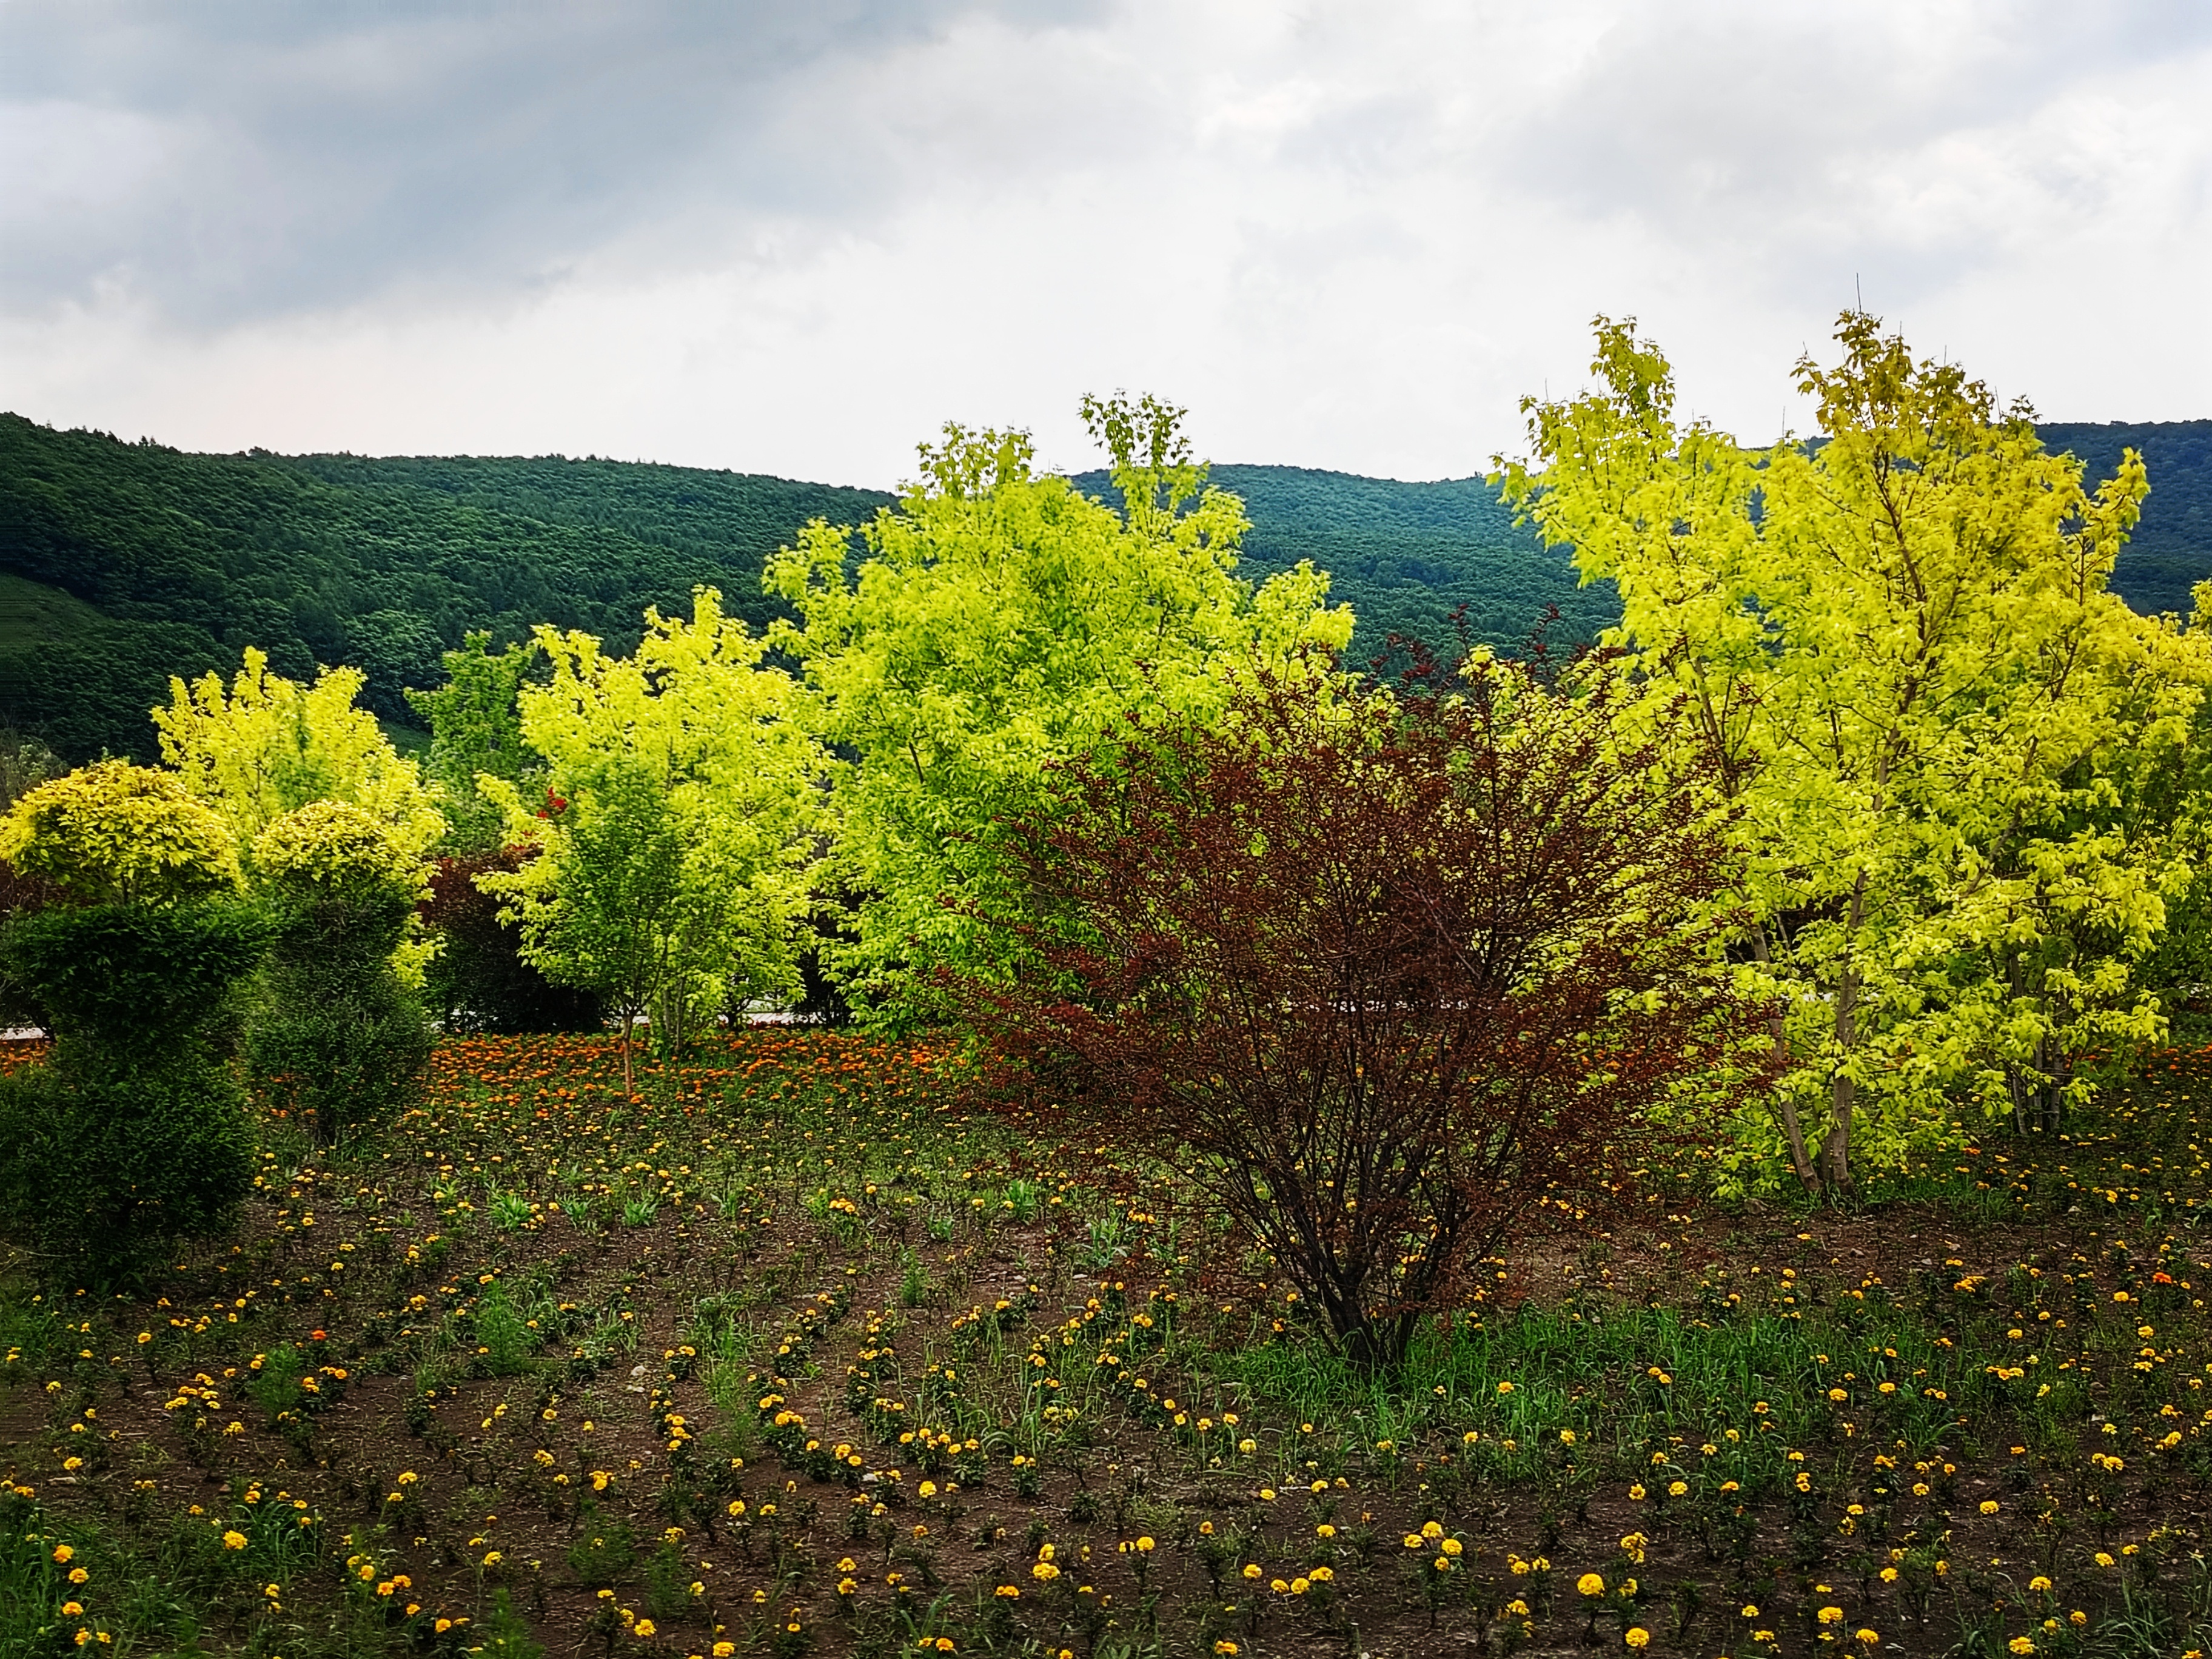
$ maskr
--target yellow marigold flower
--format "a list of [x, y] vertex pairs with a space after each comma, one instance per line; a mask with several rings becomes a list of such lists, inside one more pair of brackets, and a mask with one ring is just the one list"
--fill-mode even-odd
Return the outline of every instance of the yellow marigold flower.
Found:
[[1585, 1597], [1602, 1596], [1606, 1593], [1607, 1584], [1601, 1575], [1595, 1571], [1589, 1571], [1582, 1575], [1577, 1582], [1577, 1591]]
[[227, 1549], [234, 1551], [242, 1550], [246, 1547], [248, 1540], [246, 1535], [234, 1529], [226, 1531], [222, 1535], [222, 1543]]
[[1640, 1626], [1632, 1626], [1625, 1632], [1624, 1640], [1630, 1649], [1640, 1650], [1649, 1644], [1650, 1639], [1650, 1632]]

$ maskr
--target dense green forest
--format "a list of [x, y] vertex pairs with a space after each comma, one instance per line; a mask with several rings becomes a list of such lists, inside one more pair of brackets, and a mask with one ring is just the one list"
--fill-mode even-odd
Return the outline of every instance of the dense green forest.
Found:
[[[1447, 648], [1458, 641], [1458, 609], [1469, 641], [1518, 648], [1553, 605], [1560, 617], [1545, 633], [1553, 647], [1586, 640], [1618, 618], [1618, 607], [1608, 587], [1581, 589], [1567, 554], [1544, 549], [1530, 530], [1520, 526], [1481, 477], [1413, 483], [1282, 465], [1222, 465], [1212, 468], [1211, 482], [1241, 496], [1252, 522], [1240, 571], [1256, 580], [1306, 558], [1333, 574], [1332, 597], [1352, 604], [1358, 623], [1350, 654], [1358, 663], [1384, 653], [1393, 635]], [[1087, 473], [1075, 481], [1089, 493], [1104, 494], [1109, 484], [1104, 473]]]
[[758, 622], [769, 613], [757, 579], [763, 558], [812, 515], [849, 520], [871, 513], [885, 495], [725, 472], [559, 458], [484, 461], [193, 454], [86, 431], [64, 432], [0, 416], [0, 570], [21, 579], [0, 592], [0, 714], [74, 758], [108, 750], [146, 757], [153, 737], [144, 711], [165, 694], [167, 675], [235, 665], [242, 647], [260, 645], [280, 673], [311, 678], [315, 664], [352, 663], [368, 673], [368, 702], [386, 719], [410, 720], [401, 689], [441, 680], [440, 654], [473, 627], [514, 638], [541, 620], [634, 643], [646, 605], [680, 605], [700, 580], [721, 584], [735, 612]]
[[[757, 580], [763, 557], [813, 516], [854, 523], [891, 498], [881, 492], [694, 468], [556, 457], [494, 459], [196, 454], [0, 415], [0, 718], [76, 760], [106, 751], [151, 757], [147, 707], [165, 696], [167, 677], [234, 666], [245, 645], [260, 645], [281, 673], [310, 677], [317, 663], [352, 663], [368, 674], [368, 702], [389, 721], [412, 721], [401, 690], [437, 681], [440, 653], [476, 627], [512, 639], [538, 620], [589, 629], [628, 650], [645, 605], [676, 606], [700, 580], [722, 586], [731, 611], [757, 624], [775, 611]], [[1579, 588], [1569, 562], [1516, 526], [1480, 477], [1413, 484], [1301, 468], [1224, 464], [1212, 480], [1243, 496], [1253, 524], [1242, 573], [1256, 580], [1306, 556], [1328, 570], [1359, 617], [1354, 660], [1373, 659], [1394, 634], [1450, 645], [1460, 606], [1468, 639], [1512, 647], [1555, 605], [1554, 644], [1585, 639], [1615, 614], [1609, 590]], [[2045, 436], [2104, 471], [2127, 443], [2146, 453], [2154, 492], [2115, 585], [2138, 610], [2186, 610], [2191, 583], [2212, 571], [2212, 421], [2144, 426], [2046, 425]], [[1103, 474], [1082, 474], [1079, 486], [1103, 494]]]
[[2152, 489], [2141, 523], [2118, 563], [2112, 586], [2138, 612], [2191, 612], [2192, 585], [2212, 574], [2212, 420], [2153, 423], [2041, 423], [2038, 428], [2048, 448], [2069, 452], [2083, 460], [2090, 480], [2110, 477], [2124, 448], [2135, 447], [2144, 458]]

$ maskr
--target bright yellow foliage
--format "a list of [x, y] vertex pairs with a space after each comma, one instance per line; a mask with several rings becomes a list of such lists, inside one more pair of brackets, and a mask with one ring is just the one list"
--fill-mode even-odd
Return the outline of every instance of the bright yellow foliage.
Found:
[[2136, 455], [2092, 491], [2073, 457], [2046, 454], [2024, 405], [2005, 410], [1955, 366], [1915, 359], [1871, 317], [1849, 313], [1838, 325], [1839, 365], [1799, 364], [1800, 389], [1818, 400], [1822, 441], [1748, 450], [1702, 422], [1676, 423], [1671, 369], [1628, 325], [1599, 321], [1595, 391], [1567, 403], [1525, 404], [1542, 471], [1508, 467], [1506, 488], [1553, 543], [1571, 545], [1583, 577], [1617, 584], [1625, 619], [1613, 638], [1657, 708], [1694, 722], [1741, 862], [1745, 977], [1777, 1009], [1773, 1041], [1790, 1062], [1770, 1120], [1745, 1123], [1746, 1165], [1788, 1164], [1807, 1185], [1848, 1188], [1856, 1164], [1896, 1164], [1966, 1133], [1965, 1116], [2038, 1111], [2087, 1091], [2085, 1057], [2154, 1038], [2163, 1027], [2157, 1000], [2131, 978], [2190, 872], [2186, 848], [2157, 816], [2132, 810], [2147, 773], [2173, 763], [2212, 672], [2212, 649], [2173, 619], [2136, 617], [2106, 585], [2148, 485]]
[[97, 902], [166, 902], [236, 889], [241, 881], [236, 848], [222, 818], [190, 794], [174, 775], [108, 760], [47, 782], [23, 796], [0, 823], [0, 855], [20, 872], [56, 882], [79, 897]]
[[384, 828], [393, 845], [420, 861], [444, 834], [445, 823], [412, 761], [398, 754], [369, 712], [354, 706], [364, 677], [353, 668], [324, 669], [311, 689], [269, 672], [264, 653], [248, 648], [243, 667], [227, 692], [220, 677], [210, 672], [191, 685], [173, 678], [171, 703], [153, 711], [165, 761], [177, 771], [191, 793], [213, 807], [228, 823], [240, 855], [250, 855], [257, 838], [277, 818], [313, 801], [336, 801], [360, 808]]
[[275, 819], [256, 839], [252, 855], [257, 873], [267, 880], [331, 889], [366, 882], [421, 890], [428, 868], [422, 859], [398, 842], [390, 828], [362, 808], [346, 802], [315, 801]]

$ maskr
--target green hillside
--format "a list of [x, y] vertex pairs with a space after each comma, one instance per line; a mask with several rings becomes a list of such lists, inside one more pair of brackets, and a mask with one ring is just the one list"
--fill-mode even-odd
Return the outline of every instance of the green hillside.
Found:
[[[700, 469], [555, 457], [495, 459], [196, 454], [0, 416], [0, 720], [38, 735], [71, 760], [107, 751], [149, 757], [154, 736], [145, 710], [165, 696], [168, 676], [234, 667], [244, 646], [260, 645], [280, 672], [308, 677], [317, 663], [352, 663], [368, 674], [368, 701], [387, 721], [410, 721], [402, 688], [435, 683], [441, 652], [477, 627], [509, 640], [539, 621], [590, 629], [627, 650], [646, 605], [683, 606], [694, 583], [715, 582], [732, 611], [759, 624], [774, 611], [757, 584], [762, 559], [812, 516], [856, 523], [890, 498], [885, 493]], [[1469, 639], [1514, 648], [1553, 605], [1555, 646], [1585, 640], [1617, 614], [1609, 587], [1579, 588], [1570, 562], [1516, 526], [1480, 478], [1410, 483], [1285, 466], [1221, 465], [1212, 481], [1242, 496], [1253, 522], [1242, 572], [1256, 580], [1305, 556], [1328, 570], [1359, 617], [1352, 659], [1370, 660], [1395, 633], [1448, 648], [1458, 641], [1457, 608]], [[2154, 492], [2115, 583], [2137, 609], [2187, 611], [2191, 584], [2212, 572], [2212, 421], [2146, 426], [2046, 425], [2045, 436], [2106, 472], [2124, 443], [2147, 454]], [[1102, 473], [1077, 477], [1087, 492], [1109, 494]]]
[[[1258, 580], [1305, 557], [1332, 574], [1332, 597], [1352, 603], [1358, 621], [1351, 657], [1361, 664], [1385, 653], [1391, 635], [1419, 640], [1440, 651], [1455, 647], [1460, 635], [1452, 613], [1462, 605], [1468, 640], [1506, 649], [1520, 649], [1551, 605], [1561, 613], [1546, 635], [1554, 647], [1587, 640], [1619, 617], [1610, 586], [1582, 589], [1565, 551], [1544, 550], [1531, 531], [1519, 527], [1481, 478], [1405, 483], [1304, 468], [1229, 464], [1212, 467], [1210, 482], [1242, 497], [1252, 523], [1239, 573]], [[1107, 475], [1089, 472], [1075, 481], [1091, 494], [1109, 491]]]
[[813, 515], [855, 520], [890, 498], [879, 493], [702, 470], [551, 458], [484, 461], [196, 454], [0, 416], [0, 570], [60, 591], [40, 599], [15, 588], [15, 622], [0, 615], [0, 714], [74, 758], [106, 749], [145, 756], [153, 738], [144, 711], [165, 695], [167, 675], [235, 665], [244, 646], [259, 645], [281, 672], [308, 677], [317, 663], [356, 665], [368, 674], [368, 700], [386, 720], [410, 720], [401, 688], [438, 683], [441, 653], [475, 627], [512, 639], [538, 621], [587, 629], [628, 647], [646, 605], [684, 606], [697, 581], [721, 585], [732, 611], [758, 623], [770, 612], [757, 579], [763, 557]]
[[2212, 420], [2155, 423], [2043, 423], [2038, 428], [2048, 448], [2069, 452], [2083, 460], [2091, 483], [2112, 475], [2123, 447], [2135, 447], [2144, 458], [2152, 489], [2141, 523], [2116, 568], [2113, 586], [2137, 611], [2191, 613], [2192, 585], [2212, 575]]

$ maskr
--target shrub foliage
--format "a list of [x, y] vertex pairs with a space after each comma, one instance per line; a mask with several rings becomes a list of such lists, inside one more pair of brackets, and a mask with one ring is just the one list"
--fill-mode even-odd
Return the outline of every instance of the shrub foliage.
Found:
[[1466, 1269], [1546, 1201], [1582, 1215], [1618, 1196], [1667, 1115], [1686, 1122], [1725, 1082], [1748, 1018], [1711, 964], [1720, 915], [1721, 845], [1692, 779], [1668, 775], [1652, 750], [1620, 748], [1612, 690], [1561, 696], [1521, 667], [1478, 662], [1451, 695], [1359, 693], [1329, 678], [1266, 677], [1236, 701], [1226, 720], [1143, 731], [1127, 754], [1068, 769], [1056, 811], [1024, 819], [1016, 834], [1036, 909], [1004, 921], [1029, 934], [1057, 978], [1010, 986], [969, 981], [967, 1000], [1002, 1054], [1053, 1083], [1059, 1103], [1176, 1166], [1249, 1230], [1352, 1358], [1368, 1366], [1396, 1363], [1425, 1314], [1445, 1306]]
[[52, 908], [15, 919], [0, 942], [7, 971], [44, 1009], [56, 1042], [50, 1061], [0, 1081], [0, 1224], [10, 1236], [62, 1261], [85, 1263], [99, 1273], [123, 1272], [152, 1259], [175, 1240], [217, 1231], [252, 1185], [253, 1140], [242, 1094], [227, 1061], [235, 1025], [234, 990], [252, 970], [265, 949], [267, 925], [257, 913], [235, 901], [216, 899], [161, 907], [140, 902]]
[[416, 902], [416, 865], [369, 814], [360, 808], [325, 800], [276, 819], [256, 842], [256, 866], [271, 900], [276, 927], [263, 998], [249, 1038], [249, 1057], [267, 1090], [306, 1121], [319, 1140], [331, 1145], [392, 1118], [418, 1091], [432, 1036], [419, 997], [401, 981], [392, 959]]

